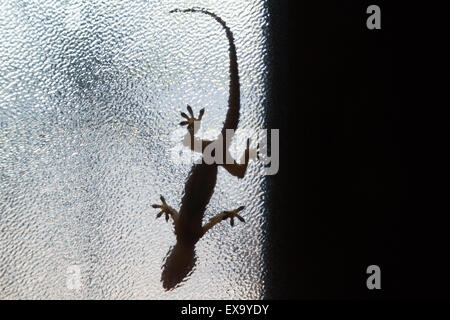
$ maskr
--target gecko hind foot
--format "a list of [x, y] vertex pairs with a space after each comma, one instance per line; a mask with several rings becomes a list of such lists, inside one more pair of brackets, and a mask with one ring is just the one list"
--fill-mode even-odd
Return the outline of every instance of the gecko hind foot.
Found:
[[199, 115], [198, 118], [195, 118], [194, 115], [192, 108], [188, 105], [187, 106], [187, 110], [190, 116], [183, 112], [181, 112], [181, 116], [186, 119], [185, 121], [181, 121], [179, 124], [182, 126], [188, 125], [187, 126], [188, 130], [194, 130], [194, 125], [196, 121], [201, 121], [204, 114], [204, 108], [203, 108], [199, 111]]
[[156, 215], [156, 219], [157, 218], [161, 217], [164, 212], [165, 216], [166, 221], [170, 220], [169, 219], [169, 216], [171, 216], [174, 221], [175, 222], [176, 222], [178, 215], [178, 214], [175, 209], [174, 209], [168, 205], [167, 204], [164, 197], [161, 194], [160, 199], [162, 204], [161, 205], [157, 204], [153, 204], [152, 207], [155, 208], [159, 208], [162, 210]]
[[240, 206], [240, 207], [234, 210], [230, 211], [226, 211], [224, 212], [225, 214], [222, 219], [223, 220], [230, 219], [230, 224], [233, 228], [234, 224], [234, 218], [236, 218], [240, 220], [241, 222], [245, 223], [245, 219], [241, 216], [238, 213], [244, 209], [245, 208], [244, 206]]

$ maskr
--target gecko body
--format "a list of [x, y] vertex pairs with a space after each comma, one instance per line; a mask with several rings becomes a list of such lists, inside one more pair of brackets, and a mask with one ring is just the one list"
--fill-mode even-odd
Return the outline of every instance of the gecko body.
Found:
[[[179, 213], [167, 204], [163, 196], [160, 197], [162, 205], [154, 204], [153, 207], [162, 209], [157, 216], [158, 218], [164, 213], [167, 221], [171, 217], [173, 221], [177, 243], [169, 252], [164, 262], [162, 277], [163, 287], [169, 290], [177, 286], [192, 270], [195, 263], [195, 245], [207, 231], [223, 220], [229, 219], [232, 227], [234, 223], [234, 217], [245, 223], [245, 221], [238, 213], [244, 209], [243, 205], [231, 211], [224, 211], [211, 218], [207, 224], [202, 225], [203, 216], [214, 192], [217, 180], [218, 167], [221, 166], [234, 176], [238, 178], [244, 178], [249, 159], [249, 140], [247, 140], [247, 147], [244, 155], [245, 159], [241, 165], [234, 160], [230, 163], [219, 164], [215, 163], [208, 164], [203, 161], [193, 165], [186, 182]], [[229, 45], [229, 73], [230, 77], [228, 107], [226, 117], [221, 132], [222, 137], [228, 136], [223, 143], [223, 154], [226, 159], [231, 158], [228, 151], [231, 138], [228, 129], [232, 129], [232, 134], [238, 128], [240, 113], [240, 85], [236, 49], [232, 32], [223, 20], [215, 14], [203, 9], [192, 8], [183, 10], [177, 9], [170, 11], [170, 13], [198, 13], [208, 15], [217, 21], [225, 31]], [[204, 109], [200, 110], [199, 117], [195, 118], [191, 107], [187, 105], [189, 116], [182, 111], [181, 114], [186, 120], [179, 123], [187, 126], [187, 133], [185, 139], [193, 150], [195, 140], [199, 141], [202, 150], [214, 141], [200, 140], [194, 136], [198, 128], [197, 124], [202, 120]]]

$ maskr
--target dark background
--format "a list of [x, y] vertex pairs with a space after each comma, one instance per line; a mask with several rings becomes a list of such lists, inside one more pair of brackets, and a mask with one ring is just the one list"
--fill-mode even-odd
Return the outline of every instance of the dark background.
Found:
[[[422, 87], [418, 86], [420, 64], [428, 63], [428, 56], [422, 55], [426, 48], [418, 40], [421, 35], [410, 21], [424, 21], [422, 16], [411, 15], [407, 3], [380, 1], [323, 1], [271, 1], [268, 6], [271, 13], [270, 62], [271, 68], [268, 128], [280, 128], [280, 172], [268, 179], [272, 191], [267, 262], [269, 269], [266, 298], [279, 299], [348, 298], [425, 298], [448, 297], [448, 277], [446, 225], [434, 214], [440, 210], [429, 196], [435, 184], [426, 178], [435, 174], [434, 164], [421, 160], [435, 156], [428, 153], [430, 143], [423, 134], [427, 112], [418, 112]], [[381, 30], [369, 30], [366, 26], [366, 9], [371, 3], [381, 7]], [[366, 268], [373, 263], [381, 268], [381, 290], [368, 290], [366, 286]], [[415, 13], [426, 10], [420, 7]]]

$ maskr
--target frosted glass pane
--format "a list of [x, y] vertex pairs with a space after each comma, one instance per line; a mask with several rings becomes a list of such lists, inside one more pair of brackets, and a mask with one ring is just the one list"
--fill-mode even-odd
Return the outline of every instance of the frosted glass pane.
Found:
[[[204, 218], [205, 222], [217, 213], [244, 205], [245, 224], [237, 223], [232, 229], [226, 220], [206, 234], [196, 245], [196, 264], [192, 272], [179, 287], [166, 292], [161, 284], [161, 269], [164, 258], [175, 241], [172, 224], [155, 218], [157, 211], [150, 204], [159, 202], [159, 195], [163, 194], [170, 205], [179, 210], [185, 180], [193, 163], [175, 161], [173, 155], [178, 149], [180, 113], [189, 103], [196, 112], [205, 107], [202, 131], [205, 137], [214, 138], [215, 131], [220, 131], [227, 109], [229, 77], [228, 43], [222, 26], [208, 16], [197, 14], [168, 14], [174, 8], [204, 7], [223, 18], [234, 33], [241, 79], [241, 115], [239, 128], [264, 128], [265, 75], [265, 32], [267, 18], [263, 1], [149, 1], [107, 0], [101, 1], [5, 0], [0, 2], [0, 250], [0, 299], [213, 299], [260, 298], [264, 296], [264, 233], [266, 218], [263, 166], [252, 161], [244, 179], [240, 180], [219, 168], [216, 187]], [[81, 274], [79, 286], [71, 287], [68, 282], [73, 272]], [[246, 139], [235, 139], [236, 155], [242, 154]]]

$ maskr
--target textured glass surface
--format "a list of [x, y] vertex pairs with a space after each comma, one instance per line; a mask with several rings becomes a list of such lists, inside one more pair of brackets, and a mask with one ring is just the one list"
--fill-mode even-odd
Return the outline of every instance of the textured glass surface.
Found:
[[[179, 129], [180, 113], [189, 103], [196, 113], [204, 107], [203, 129], [220, 130], [227, 110], [229, 75], [228, 42], [220, 25], [209, 17], [196, 14], [169, 14], [170, 9], [198, 7], [206, 8], [222, 17], [234, 33], [241, 78], [241, 128], [259, 128], [264, 127], [265, 71], [264, 67], [266, 15], [263, 0], [240, 1], [156, 1], [100, 0], [96, 1], [32, 0], [1, 0], [0, 5], [0, 183], [0, 298], [57, 299], [243, 299], [264, 297], [264, 265], [265, 195], [263, 170], [260, 164], [252, 162], [244, 179], [238, 180], [220, 167], [215, 191], [203, 221], [218, 213], [244, 204], [247, 208], [242, 213], [248, 222], [231, 228], [228, 222], [221, 223], [203, 237], [196, 246], [197, 263], [192, 273], [176, 290], [165, 291], [161, 284], [161, 267], [168, 250], [175, 242], [172, 224], [155, 218], [157, 212], [150, 204], [159, 202], [159, 195], [163, 194], [170, 205], [179, 208], [185, 181], [192, 164], [174, 161], [172, 154], [176, 145], [173, 133]], [[80, 288], [68, 287], [69, 270], [74, 266], [80, 269]], [[246, 141], [237, 139], [237, 155], [242, 154]]]

